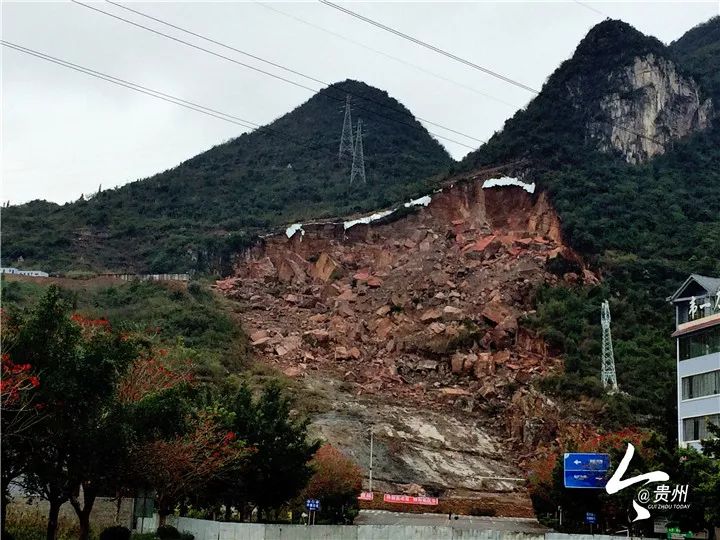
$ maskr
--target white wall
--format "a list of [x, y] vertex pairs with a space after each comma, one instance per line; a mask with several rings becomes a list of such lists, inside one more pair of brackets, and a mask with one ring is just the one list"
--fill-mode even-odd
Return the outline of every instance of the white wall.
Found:
[[360, 525], [342, 526], [320, 525], [316, 526], [238, 523], [227, 523], [187, 518], [168, 517], [168, 524], [174, 525], [182, 532], [192, 533], [196, 540], [627, 540], [627, 538], [603, 535], [572, 535], [556, 533], [520, 533], [471, 529], [456, 529], [451, 527], [387, 525]]

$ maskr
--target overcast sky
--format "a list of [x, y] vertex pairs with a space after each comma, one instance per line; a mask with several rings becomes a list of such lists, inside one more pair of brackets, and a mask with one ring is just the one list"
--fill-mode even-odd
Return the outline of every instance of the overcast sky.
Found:
[[[152, 175], [242, 133], [244, 128], [173, 105], [9, 49], [2, 47], [2, 199], [16, 204], [35, 199], [65, 202], [86, 194]], [[386, 90], [419, 116], [480, 139], [488, 139], [516, 109], [527, 104], [532, 94], [441, 56], [319, 3], [193, 2], [133, 3], [133, 8], [327, 82], [354, 78]], [[266, 124], [307, 100], [312, 93], [68, 2], [2, 2], [2, 39], [258, 123]], [[587, 31], [606, 16], [623, 20], [667, 43], [720, 12], [720, 2], [505, 2], [347, 3], [351, 9], [537, 89], [561, 62], [569, 57]], [[104, 2], [94, 2], [95, 6], [316, 88], [320, 85], [168, 28]], [[460, 159], [470, 149], [441, 140], [453, 157]], [[477, 146], [475, 141], [429, 126], [430, 131]]]

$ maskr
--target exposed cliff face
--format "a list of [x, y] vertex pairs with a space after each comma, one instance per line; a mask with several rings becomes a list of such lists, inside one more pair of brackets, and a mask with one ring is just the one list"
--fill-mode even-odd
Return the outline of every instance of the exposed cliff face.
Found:
[[[375, 425], [378, 475], [389, 484], [413, 483], [446, 495], [454, 489], [477, 492], [514, 491], [519, 482], [499, 478], [522, 476], [512, 451], [529, 451], [556, 438], [560, 422], [559, 407], [532, 387], [530, 381], [562, 366], [539, 337], [522, 325], [522, 316], [532, 310], [533, 292], [540, 285], [595, 280], [595, 276], [584, 268], [581, 260], [563, 244], [557, 215], [544, 194], [531, 194], [519, 187], [482, 188], [482, 179], [453, 185], [434, 195], [429, 205], [390, 222], [356, 225], [346, 230], [343, 223], [306, 224], [289, 239], [284, 235], [269, 236], [238, 263], [235, 277], [217, 283], [218, 288], [236, 303], [259, 360], [303, 381], [312, 391], [327, 392], [330, 410], [317, 415], [312, 423], [322, 436], [364, 462], [366, 441], [362, 437], [362, 426]], [[555, 266], [576, 271], [560, 276], [549, 269]]]
[[672, 61], [649, 54], [643, 57], [636, 57], [632, 64], [607, 76], [611, 85], [617, 90], [602, 97], [599, 103], [599, 116], [589, 122], [588, 127], [590, 136], [599, 140], [601, 150], [607, 151], [613, 149], [621, 152], [629, 163], [639, 163], [664, 152], [672, 142], [709, 126], [713, 112], [713, 105], [710, 98], [702, 99], [698, 84], [694, 80], [680, 75]]

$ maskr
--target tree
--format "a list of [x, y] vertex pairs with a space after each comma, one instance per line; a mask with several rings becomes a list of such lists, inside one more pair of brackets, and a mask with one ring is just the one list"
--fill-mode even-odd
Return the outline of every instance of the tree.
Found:
[[[586, 512], [593, 512], [597, 514], [599, 528], [616, 530], [620, 527], [632, 527], [627, 509], [632, 509], [631, 501], [635, 493], [633, 489], [626, 489], [610, 496], [603, 490], [564, 488], [564, 480], [562, 452], [558, 451], [550, 454], [539, 460], [531, 467], [530, 480], [530, 495], [537, 516], [555, 515], [558, 506], [563, 508], [563, 532], [582, 532], [587, 529], [584, 520]], [[610, 454], [611, 463], [616, 464], [620, 462], [629, 442], [637, 449], [626, 476], [641, 474], [654, 469], [653, 451], [656, 446], [655, 440], [650, 434], [631, 429], [626, 429], [616, 432], [592, 436], [587, 434], [581, 442], [570, 440], [565, 442], [563, 452], [605, 452]], [[641, 522], [635, 525], [637, 532], [645, 525]], [[559, 526], [558, 522], [552, 522], [552, 526]]]
[[[720, 504], [720, 462], [713, 458], [720, 449], [717, 439], [703, 441], [704, 455], [691, 448], [681, 449], [654, 433], [627, 429], [617, 432], [585, 439], [582, 443], [568, 446], [568, 451], [609, 452], [611, 463], [616, 464], [622, 459], [629, 441], [635, 446], [636, 450], [625, 477], [633, 476], [660, 469], [668, 474], [672, 485], [688, 485], [690, 506], [686, 509], [666, 512], [669, 523], [685, 530], [696, 531], [720, 523], [718, 508]], [[606, 528], [627, 527], [634, 533], [650, 533], [650, 522], [642, 521], [633, 524], [629, 522], [634, 516], [631, 505], [638, 488], [629, 488], [608, 496], [604, 490], [565, 489], [563, 483], [563, 463], [558, 454], [553, 454], [536, 463], [531, 474], [531, 499], [538, 515], [553, 513], [558, 505], [564, 508], [563, 526], [565, 531], [583, 532], [585, 528], [583, 520], [586, 511], [597, 512], [599, 526]]]
[[219, 474], [231, 466], [240, 466], [249, 453], [244, 444], [234, 432], [223, 430], [217, 418], [206, 412], [192, 420], [192, 428], [189, 433], [168, 440], [159, 439], [143, 444], [135, 454], [135, 466], [139, 477], [145, 480], [146, 484], [155, 490], [159, 516], [161, 525], [165, 524], [166, 518], [183, 498], [196, 491], [200, 491]]
[[720, 426], [710, 423], [707, 428], [712, 437], [702, 441], [702, 449], [705, 465], [698, 475], [698, 490], [703, 501], [705, 510], [705, 518], [708, 525], [716, 528], [720, 527]]
[[232, 414], [232, 429], [255, 451], [250, 455], [243, 473], [223, 483], [221, 491], [227, 511], [232, 502], [243, 513], [246, 505], [252, 501], [258, 508], [258, 518], [262, 519], [268, 510], [277, 509], [299, 495], [312, 475], [312, 469], [309, 463], [319, 446], [319, 442], [309, 442], [307, 434], [308, 421], [293, 421], [290, 414], [291, 402], [282, 392], [278, 384], [273, 382], [265, 387], [258, 398], [254, 400], [249, 389], [243, 385], [229, 402], [228, 409]]
[[362, 488], [363, 472], [357, 464], [331, 445], [325, 444], [317, 451], [311, 463], [314, 472], [305, 490], [307, 497], [321, 499], [323, 515], [330, 518], [333, 523], [346, 523], [354, 518], [358, 504], [357, 498]]
[[[42, 404], [36, 401], [36, 390], [41, 382], [30, 364], [19, 364], [14, 362], [8, 352], [3, 352], [1, 360], [0, 395], [2, 442], [1, 448], [2, 456], [1, 488], [2, 508], [0, 519], [0, 532], [5, 533], [6, 512], [9, 501], [9, 485], [24, 473], [27, 463], [28, 447], [32, 437], [32, 429], [35, 424], [43, 419]], [[7, 351], [16, 328], [13, 322], [2, 312], [3, 349]]]
[[70, 316], [70, 305], [62, 299], [59, 288], [52, 286], [33, 309], [17, 324], [17, 331], [9, 341], [14, 356], [35, 367], [44, 382], [36, 389], [38, 403], [42, 404], [46, 419], [32, 428], [32, 442], [27, 449], [27, 463], [24, 473], [24, 485], [27, 491], [49, 501], [49, 510], [46, 535], [47, 540], [56, 540], [60, 505], [77, 495], [81, 485], [86, 488], [83, 507], [75, 507], [80, 522], [81, 540], [89, 536], [89, 514], [96, 496], [97, 475], [113, 456], [98, 450], [99, 441], [113, 442], [114, 433], [107, 422], [113, 417], [112, 408], [117, 382], [137, 353], [136, 343], [127, 336], [113, 331], [108, 322], [102, 319], [90, 320], [77, 315]]

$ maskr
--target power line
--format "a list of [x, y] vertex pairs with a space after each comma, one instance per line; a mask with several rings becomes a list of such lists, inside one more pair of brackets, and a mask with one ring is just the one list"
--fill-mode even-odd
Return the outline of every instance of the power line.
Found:
[[[320, 3], [341, 11], [356, 18], [424, 47], [493, 76], [514, 85], [539, 95], [540, 92], [526, 85], [483, 67], [416, 38], [348, 9], [327, 0], [318, 0]], [[615, 126], [616, 128], [641, 138], [649, 140], [664, 147], [664, 144], [652, 138], [621, 126]], [[576, 0], [581, 5], [602, 14], [590, 6]]]
[[[332, 87], [330, 83], [290, 68], [227, 44], [161, 19], [111, 0], [104, 0], [108, 3], [159, 23], [235, 52], [245, 55], [253, 59], [302, 77], [325, 86]], [[485, 141], [421, 117], [415, 116], [416, 119], [426, 123], [479, 142], [484, 143]], [[347, 92], [353, 97], [366, 100], [398, 113], [396, 109], [390, 107], [386, 104], [368, 97], [356, 95], [351, 92]], [[413, 116], [410, 112], [409, 116]]]
[[[295, 81], [248, 64], [149, 27], [76, 0], [71, 0], [73, 3], [166, 38], [244, 67], [312, 92], [316, 94], [319, 90]], [[112, 4], [193, 35], [267, 63], [293, 73], [299, 74], [304, 77], [324, 85], [331, 86], [327, 83], [258, 57], [190, 31], [110, 1]], [[360, 107], [357, 108], [377, 117], [408, 126], [414, 129], [425, 129], [416, 125]], [[417, 119], [482, 143], [485, 141], [421, 118], [416, 116]], [[475, 151], [476, 147], [436, 133], [428, 131], [433, 136], [459, 145]], [[341, 102], [345, 99], [325, 94], [326, 97]], [[366, 101], [375, 101], [370, 98], [362, 96], [355, 96]], [[387, 105], [377, 102], [385, 108], [389, 108]], [[397, 113], [396, 109], [390, 109]]]
[[600, 15], [604, 17], [608, 17], [606, 14], [599, 10], [593, 7], [586, 3], [579, 0], [574, 0], [577, 4]]
[[333, 31], [281, 10], [269, 4], [263, 2], [255, 1], [256, 4], [281, 15], [321, 31], [390, 59], [408, 66], [434, 77], [462, 88], [515, 109], [519, 108], [519, 106], [481, 91], [462, 83], [438, 74], [396, 56], [391, 55], [357, 41], [337, 32]]
[[323, 4], [345, 13], [362, 21], [370, 24], [430, 50], [485, 73], [513, 85], [539, 95], [539, 91], [522, 83], [465, 59], [447, 51], [374, 20], [327, 0], [318, 0]]
[[287, 136], [276, 130], [267, 126], [263, 126], [236, 116], [161, 92], [142, 85], [85, 67], [5, 40], [0, 40], [2, 45], [15, 50], [85, 74], [156, 98], [237, 125], [256, 131], [262, 129], [273, 132], [284, 138], [310, 148], [303, 142]]

